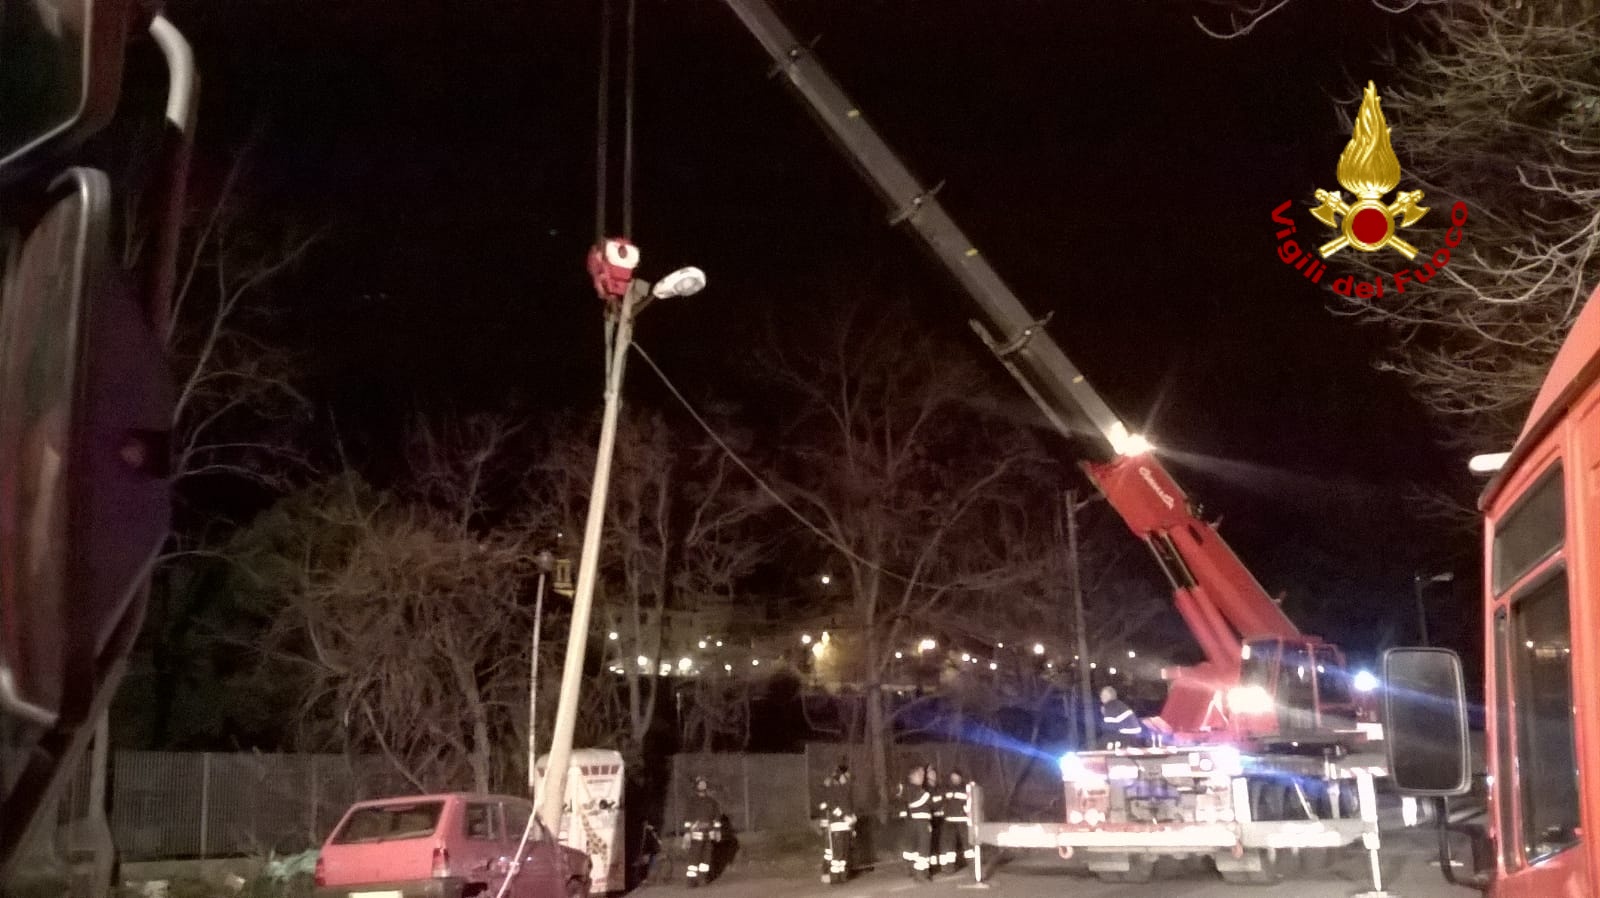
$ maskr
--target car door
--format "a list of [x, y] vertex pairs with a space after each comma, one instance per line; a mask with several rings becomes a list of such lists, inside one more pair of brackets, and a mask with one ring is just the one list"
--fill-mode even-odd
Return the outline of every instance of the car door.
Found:
[[[521, 851], [522, 864], [515, 884], [516, 898], [563, 898], [563, 877], [557, 863], [559, 859], [553, 841], [545, 830], [535, 820]], [[508, 856], [517, 849], [529, 820], [534, 817], [534, 810], [530, 802], [507, 798], [502, 802], [508, 844], [506, 851]]]

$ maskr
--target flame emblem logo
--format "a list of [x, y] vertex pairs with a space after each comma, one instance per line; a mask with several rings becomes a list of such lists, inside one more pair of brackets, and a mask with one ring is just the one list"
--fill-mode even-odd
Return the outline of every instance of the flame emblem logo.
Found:
[[1384, 203], [1382, 197], [1399, 184], [1401, 174], [1399, 162], [1391, 146], [1389, 128], [1382, 114], [1375, 85], [1368, 81], [1350, 141], [1340, 156], [1336, 172], [1339, 184], [1355, 195], [1355, 201], [1347, 204], [1339, 191], [1316, 190], [1314, 196], [1322, 203], [1310, 213], [1328, 227], [1338, 229], [1341, 235], [1318, 248], [1320, 255], [1326, 258], [1348, 246], [1366, 253], [1392, 247], [1409, 259], [1416, 257], [1417, 249], [1397, 235], [1398, 228], [1411, 227], [1429, 211], [1419, 205], [1424, 193], [1419, 190], [1397, 192], [1392, 203]]

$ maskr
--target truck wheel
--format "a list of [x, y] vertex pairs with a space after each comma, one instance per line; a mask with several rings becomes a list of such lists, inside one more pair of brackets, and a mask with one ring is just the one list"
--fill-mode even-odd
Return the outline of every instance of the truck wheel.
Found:
[[566, 882], [565, 892], [566, 898], [586, 898], [590, 889], [590, 883], [586, 878], [580, 877], [572, 877]]

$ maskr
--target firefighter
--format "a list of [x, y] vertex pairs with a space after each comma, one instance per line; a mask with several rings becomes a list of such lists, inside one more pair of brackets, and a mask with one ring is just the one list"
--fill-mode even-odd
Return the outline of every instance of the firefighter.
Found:
[[974, 852], [967, 839], [970, 822], [969, 804], [970, 796], [969, 789], [960, 770], [952, 769], [948, 775], [948, 781], [944, 790], [942, 806], [943, 812], [943, 828], [941, 832], [941, 866], [954, 870], [962, 869], [974, 856]]
[[1142, 741], [1143, 728], [1137, 716], [1131, 707], [1118, 698], [1117, 691], [1113, 687], [1107, 686], [1100, 691], [1102, 731], [1102, 735], [1106, 743], [1105, 747], [1109, 749], [1137, 746]]
[[722, 838], [722, 811], [717, 801], [711, 796], [708, 781], [705, 776], [696, 776], [694, 780], [694, 793], [687, 802], [684, 829], [685, 847], [687, 851], [686, 872], [687, 886], [692, 889], [709, 880], [715, 845]]
[[823, 784], [822, 802], [818, 805], [825, 839], [821, 880], [824, 884], [844, 883], [849, 877], [854, 830], [857, 821], [851, 776], [847, 765], [841, 762], [835, 771]]
[[928, 764], [924, 772], [924, 781], [930, 796], [929, 805], [931, 813], [930, 832], [927, 853], [930, 876], [938, 874], [942, 867], [943, 817], [943, 806], [944, 792], [941, 779], [934, 764]]
[[902, 784], [903, 795], [901, 815], [904, 820], [902, 835], [902, 855], [907, 863], [909, 874], [914, 878], [931, 879], [930, 864], [932, 829], [931, 792], [925, 785], [925, 768], [918, 766], [911, 769], [906, 782]]

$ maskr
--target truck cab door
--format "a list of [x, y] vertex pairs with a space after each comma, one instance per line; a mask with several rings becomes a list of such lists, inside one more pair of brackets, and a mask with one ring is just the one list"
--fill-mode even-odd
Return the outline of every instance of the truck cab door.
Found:
[[1583, 657], [1587, 632], [1575, 625], [1577, 605], [1571, 598], [1577, 542], [1570, 531], [1577, 503], [1566, 502], [1573, 474], [1586, 481], [1588, 472], [1568, 467], [1553, 448], [1530, 456], [1527, 476], [1506, 492], [1491, 513], [1489, 583], [1491, 597], [1491, 647], [1495, 759], [1493, 796], [1502, 878], [1496, 885], [1496, 896], [1523, 898], [1590, 893], [1580, 786], [1574, 659]]

